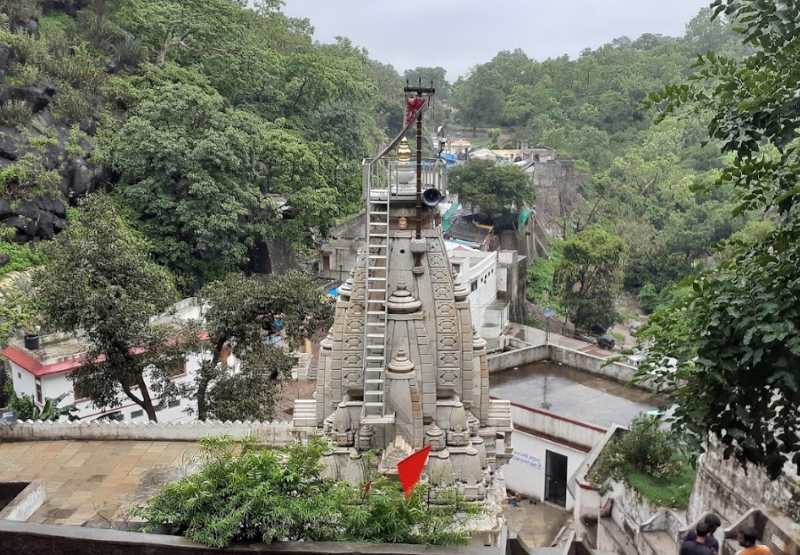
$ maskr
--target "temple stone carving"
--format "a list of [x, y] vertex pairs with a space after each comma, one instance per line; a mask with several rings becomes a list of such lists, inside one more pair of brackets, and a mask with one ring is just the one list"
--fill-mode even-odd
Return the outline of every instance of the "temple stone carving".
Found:
[[[486, 344], [472, 329], [467, 287], [455, 279], [448, 256], [435, 208], [421, 205], [416, 194], [415, 166], [404, 143], [400, 143], [396, 158], [386, 157], [370, 161], [365, 169], [365, 201], [367, 205], [366, 244], [348, 281], [339, 288], [334, 323], [321, 348], [317, 385], [313, 400], [297, 400], [294, 422], [296, 428], [321, 428], [333, 445], [325, 460], [331, 475], [356, 481], [362, 473], [361, 453], [371, 448], [380, 452], [379, 471], [392, 475], [399, 460], [429, 444], [432, 448], [423, 478], [436, 488], [457, 487], [467, 498], [495, 506], [504, 495], [501, 467], [510, 457], [511, 417], [508, 403], [490, 399]], [[446, 188], [446, 169], [436, 160], [419, 167], [423, 191]], [[380, 175], [392, 177], [388, 183], [376, 184]]]

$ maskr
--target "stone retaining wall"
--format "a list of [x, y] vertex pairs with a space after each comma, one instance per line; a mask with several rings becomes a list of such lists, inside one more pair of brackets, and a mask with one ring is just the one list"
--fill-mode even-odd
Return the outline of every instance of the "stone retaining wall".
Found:
[[252, 437], [257, 441], [272, 446], [283, 446], [308, 437], [310, 433], [294, 430], [290, 422], [227, 422], [214, 421], [178, 423], [57, 422], [39, 422], [23, 421], [12, 425], [0, 424], [0, 441], [75, 440], [194, 441], [207, 437], [227, 435], [237, 440]]
[[370, 555], [500, 555], [505, 547], [464, 546], [448, 548], [441, 548], [425, 545], [385, 544], [360, 544], [344, 542], [306, 542], [244, 545], [231, 547], [222, 550], [202, 546], [181, 537], [70, 526], [50, 525], [4, 521], [0, 521], [0, 545], [3, 553], [33, 555], [138, 555], [215, 555], [221, 553], [248, 553], [296, 555], [347, 555], [351, 554]]
[[[513, 350], [491, 355], [487, 357], [490, 373], [497, 372], [544, 360], [551, 360], [592, 374], [599, 375], [624, 383], [629, 383], [634, 377], [637, 371], [635, 367], [566, 347], [550, 344], [521, 347]], [[637, 383], [637, 387], [647, 390], [654, 390], [646, 383]]]

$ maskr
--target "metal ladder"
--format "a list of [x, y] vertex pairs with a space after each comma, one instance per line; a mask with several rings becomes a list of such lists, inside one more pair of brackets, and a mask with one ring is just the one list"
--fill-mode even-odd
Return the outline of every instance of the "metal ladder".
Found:
[[372, 168], [367, 168], [366, 177], [366, 272], [364, 316], [364, 409], [362, 423], [381, 423], [384, 419], [384, 373], [387, 362], [387, 315], [389, 260], [389, 223], [390, 187], [388, 180], [381, 184], [384, 188], [373, 188], [373, 179]]

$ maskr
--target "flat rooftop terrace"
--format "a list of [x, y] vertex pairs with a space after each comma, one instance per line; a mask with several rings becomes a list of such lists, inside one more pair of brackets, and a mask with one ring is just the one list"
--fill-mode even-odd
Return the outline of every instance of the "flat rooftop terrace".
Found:
[[196, 466], [200, 455], [200, 445], [191, 442], [151, 441], [36, 441], [0, 443], [0, 482], [44, 480], [48, 496], [44, 503], [28, 521], [36, 523], [107, 527], [107, 521], [127, 521], [130, 508], [143, 503], [158, 491], [162, 484], [179, 479]]
[[491, 396], [534, 408], [543, 408], [557, 414], [607, 428], [613, 424], [626, 426], [640, 413], [661, 408], [664, 404], [656, 394], [637, 389], [607, 378], [551, 361], [546, 360], [490, 374]]

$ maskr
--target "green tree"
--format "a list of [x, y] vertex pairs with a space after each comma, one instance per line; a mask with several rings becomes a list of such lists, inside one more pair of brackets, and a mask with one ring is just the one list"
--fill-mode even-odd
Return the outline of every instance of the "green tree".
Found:
[[[219, 418], [228, 418], [235, 415], [237, 419], [271, 418], [280, 378], [285, 376], [293, 365], [292, 359], [275, 347], [266, 347], [264, 343], [276, 320], [280, 320], [290, 348], [298, 345], [302, 339], [314, 337], [320, 330], [327, 329], [332, 321], [333, 307], [324, 297], [311, 276], [296, 271], [281, 275], [269, 276], [245, 276], [241, 274], [230, 274], [222, 280], [208, 284], [201, 292], [201, 298], [210, 306], [205, 316], [209, 347], [212, 356], [203, 363], [199, 371], [193, 393], [197, 400], [198, 416], [203, 421], [211, 414]], [[255, 407], [249, 402], [237, 404], [237, 395], [246, 387], [258, 388], [251, 391], [252, 396], [263, 402], [263, 406]], [[227, 367], [226, 358], [231, 351], [241, 361], [240, 376], [233, 375]]]
[[154, 396], [162, 402], [171, 400], [177, 392], [170, 379], [171, 369], [184, 362], [185, 352], [182, 339], [174, 328], [151, 322], [151, 317], [165, 310], [177, 298], [173, 280], [167, 271], [153, 262], [144, 239], [130, 227], [117, 207], [106, 196], [94, 196], [83, 206], [78, 219], [52, 242], [45, 246], [46, 263], [34, 271], [35, 301], [44, 316], [47, 328], [72, 333], [81, 332], [89, 343], [85, 364], [70, 375], [76, 390], [82, 391], [99, 407], [116, 407], [126, 397], [141, 407], [152, 421], [157, 420]]
[[481, 213], [493, 218], [512, 213], [530, 205], [534, 199], [534, 192], [528, 176], [520, 167], [512, 165], [498, 165], [490, 161], [474, 160], [452, 170], [449, 177], [449, 187], [451, 192], [458, 194], [460, 202], [480, 208]]
[[587, 329], [594, 325], [609, 327], [616, 319], [615, 301], [621, 285], [623, 264], [625, 253], [625, 245], [621, 238], [600, 227], [593, 226], [564, 241], [561, 247], [561, 262], [555, 273], [554, 282], [570, 319], [578, 328]]
[[[664, 115], [687, 106], [694, 117], [706, 117], [710, 138], [720, 141], [731, 160], [720, 176], [720, 184], [733, 184], [739, 193], [739, 212], [748, 209], [773, 213], [776, 220], [775, 230], [744, 243], [734, 257], [694, 280], [692, 295], [656, 313], [646, 334], [655, 341], [645, 370], [677, 399], [676, 422], [703, 440], [709, 433], [718, 437], [725, 447], [725, 455], [764, 466], [771, 476], [778, 476], [789, 458], [800, 469], [800, 380], [796, 369], [800, 366], [800, 206], [799, 150], [798, 131], [800, 115], [795, 96], [797, 77], [800, 73], [800, 21], [796, 5], [744, 0], [716, 0], [712, 5], [715, 15], [723, 14], [740, 28], [752, 54], [740, 61], [710, 53], [700, 58], [695, 74], [688, 84], [671, 85], [651, 98]], [[665, 364], [669, 356], [677, 360], [676, 364]]]
[[[124, 124], [105, 133], [98, 147], [101, 155], [121, 176], [118, 194], [132, 210], [141, 228], [153, 241], [157, 258], [180, 277], [182, 288], [191, 291], [208, 281], [244, 266], [250, 259], [251, 250], [277, 234], [293, 238], [297, 244], [310, 241], [314, 227], [326, 228], [333, 221], [337, 193], [318, 172], [319, 163], [309, 144], [296, 134], [265, 122], [251, 113], [227, 108], [224, 98], [209, 88], [203, 76], [184, 71], [176, 81], [156, 82], [135, 106]], [[289, 221], [282, 220], [280, 210], [286, 202], [298, 216]]]

